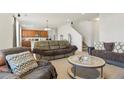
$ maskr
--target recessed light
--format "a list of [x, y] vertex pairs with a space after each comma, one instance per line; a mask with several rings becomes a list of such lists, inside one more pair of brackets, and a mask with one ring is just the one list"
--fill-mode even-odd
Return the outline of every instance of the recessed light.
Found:
[[17, 15], [19, 18], [21, 16], [19, 12]]
[[99, 18], [95, 18], [96, 21], [99, 21], [101, 19]]
[[69, 18], [65, 21], [70, 22], [70, 19]]
[[29, 16], [26, 14], [24, 14], [24, 16]]
[[81, 13], [81, 15], [85, 15], [85, 13]]

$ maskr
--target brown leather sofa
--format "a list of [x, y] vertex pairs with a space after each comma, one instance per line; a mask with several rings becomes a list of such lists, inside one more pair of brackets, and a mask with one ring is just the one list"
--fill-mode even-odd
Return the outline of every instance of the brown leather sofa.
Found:
[[33, 51], [36, 55], [36, 58], [39, 60], [43, 59], [47, 60], [51, 60], [56, 59], [67, 57], [73, 55], [74, 55], [74, 54], [77, 49], [77, 47], [69, 44], [69, 42], [65, 40], [59, 40], [61, 41], [57, 40], [59, 41], [55, 40], [57, 41], [49, 40], [47, 41], [41, 41], [35, 42]]
[[0, 50], [0, 79], [16, 79], [20, 78], [25, 79], [48, 79], [57, 78], [57, 74], [55, 69], [53, 65], [49, 62], [44, 60], [40, 61], [37, 61], [38, 65], [38, 67], [34, 69], [33, 69], [21, 76], [20, 77], [12, 73], [8, 63], [6, 59], [6, 56], [10, 54], [14, 54], [19, 53], [26, 51], [31, 51], [31, 49], [29, 48], [19, 47], [17, 48], [13, 48]]
[[104, 46], [105, 50], [97, 50], [94, 48], [91, 53], [91, 55], [103, 58], [107, 63], [121, 67], [124, 67], [124, 53], [120, 53], [114, 52], [113, 51], [115, 45], [114, 41], [113, 43], [104, 43]]

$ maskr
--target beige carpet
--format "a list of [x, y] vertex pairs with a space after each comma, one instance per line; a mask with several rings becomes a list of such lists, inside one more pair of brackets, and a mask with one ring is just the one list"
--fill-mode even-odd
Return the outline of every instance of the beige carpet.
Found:
[[[67, 58], [61, 58], [63, 59], [54, 60], [50, 62], [55, 66], [55, 67], [57, 71], [58, 75], [58, 77], [56, 78], [61, 79], [70, 79], [72, 78], [68, 75], [67, 70], [69, 67], [71, 70], [72, 65], [68, 63]], [[76, 52], [76, 55], [81, 54], [83, 53], [81, 52]]]
[[[67, 68], [70, 68], [70, 70], [72, 65], [68, 63], [67, 58], [62, 58], [64, 59], [60, 59], [51, 61], [51, 62], [55, 67], [57, 71], [58, 75], [58, 79], [70, 79], [72, 78], [68, 75], [67, 71]], [[115, 66], [107, 64], [106, 64], [104, 68], [104, 78], [111, 79], [119, 79], [124, 78], [124, 68], [122, 68]], [[76, 55], [78, 54], [82, 54], [79, 52], [77, 52]]]
[[67, 68], [71, 66], [67, 61], [67, 59], [65, 58], [63, 59], [62, 59], [51, 61], [52, 63], [55, 67], [57, 71], [58, 75], [58, 77], [56, 78], [61, 79], [70, 79], [70, 77], [67, 72]]

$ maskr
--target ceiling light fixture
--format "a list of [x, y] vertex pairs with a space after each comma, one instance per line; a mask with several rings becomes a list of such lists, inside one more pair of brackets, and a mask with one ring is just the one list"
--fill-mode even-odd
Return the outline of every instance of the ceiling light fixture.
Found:
[[19, 13], [16, 15], [19, 17], [22, 15]]
[[99, 21], [101, 19], [99, 18], [95, 18], [96, 21]]
[[46, 28], [45, 26], [44, 30], [48, 31], [52, 29], [48, 27], [48, 20], [46, 20]]
[[85, 13], [81, 13], [81, 15], [85, 15]]

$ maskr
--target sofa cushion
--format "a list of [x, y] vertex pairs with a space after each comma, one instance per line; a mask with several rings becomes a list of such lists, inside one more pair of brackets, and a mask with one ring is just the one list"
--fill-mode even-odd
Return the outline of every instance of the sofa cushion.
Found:
[[114, 47], [114, 43], [104, 43], [104, 47], [106, 51], [112, 51]]
[[118, 62], [124, 62], [124, 53], [118, 53], [109, 51], [99, 50], [93, 50], [92, 53], [93, 56], [101, 57], [102, 58], [106, 60], [106, 59], [109, 60], [115, 61]]
[[[56, 70], [52, 64], [50, 62], [46, 61], [41, 61], [43, 62], [39, 64], [42, 64], [40, 65], [36, 68], [32, 70], [28, 71], [30, 72], [24, 73], [26, 74], [20, 77], [26, 79], [24, 78], [28, 79], [44, 79], [57, 78], [57, 74]], [[44, 62], [45, 62], [45, 63], [44, 64]]]
[[40, 66], [45, 66], [49, 65], [49, 61], [47, 60], [42, 60], [44, 59], [40, 60], [37, 61], [39, 67]]
[[11, 73], [4, 72], [0, 72], [0, 79], [20, 79], [19, 76]]
[[63, 54], [64, 56], [64, 54], [69, 52], [69, 49], [60, 49], [58, 50], [54, 50], [54, 55], [59, 55]]
[[33, 49], [33, 53], [34, 53], [42, 55], [44, 54], [44, 50], [38, 49], [39, 48], [35, 48]]
[[33, 69], [33, 70], [26, 73], [26, 75], [21, 76], [21, 78], [26, 79], [44, 79], [42, 78], [46, 79], [49, 79], [51, 75], [50, 73], [49, 75], [49, 71], [45, 68], [43, 67], [39, 67], [35, 69]]
[[60, 48], [66, 48], [70, 46], [69, 42], [65, 40], [61, 40], [63, 41], [59, 41], [59, 44]]
[[50, 45], [50, 49], [52, 50], [55, 49], [59, 49], [59, 46], [54, 45]]
[[39, 50], [40, 49], [43, 50], [47, 50], [46, 51], [50, 49], [48, 45], [46, 46], [40, 46]]
[[50, 49], [49, 44], [49, 42], [47, 41], [37, 41], [39, 42], [35, 42], [34, 47], [35, 48], [42, 50], [49, 50]]
[[115, 55], [117, 53], [110, 52], [112, 51], [99, 50], [93, 50], [92, 53], [93, 56], [95, 56], [105, 59], [110, 60], [114, 60], [116, 58], [117, 59]]
[[119, 62], [124, 62], [124, 53], [119, 53], [111, 52], [107, 55], [109, 55], [109, 60], [111, 60]]
[[36, 68], [38, 65], [33, 56], [29, 51], [25, 51], [27, 52], [24, 52], [16, 54], [7, 55], [6, 57], [6, 61], [7, 59], [9, 66], [10, 64], [11, 71], [15, 74], [19, 75], [20, 76], [25, 73], [32, 69]]
[[49, 40], [49, 45], [58, 46], [59, 44], [59, 42], [55, 40], [51, 40], [50, 42]]
[[49, 41], [50, 50], [51, 49], [58, 49], [59, 47], [59, 42], [57, 41]]
[[54, 54], [52, 50], [48, 50], [50, 51], [43, 51], [43, 54], [41, 55], [48, 56], [53, 56], [53, 54]]
[[114, 48], [113, 52], [120, 53], [124, 53], [124, 42], [116, 42]]
[[102, 42], [94, 42], [94, 48], [97, 50], [105, 50], [104, 45], [104, 43]]
[[93, 57], [94, 56], [100, 57], [105, 59], [109, 56], [105, 55], [107, 54], [105, 50], [93, 50], [92, 53]]

